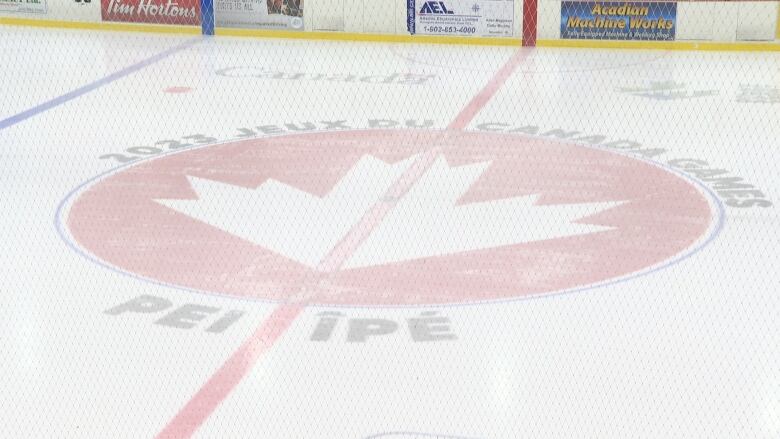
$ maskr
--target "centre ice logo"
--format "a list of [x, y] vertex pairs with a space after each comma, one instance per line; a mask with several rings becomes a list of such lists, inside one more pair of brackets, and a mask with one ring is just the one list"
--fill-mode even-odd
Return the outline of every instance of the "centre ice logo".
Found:
[[278, 301], [297, 300], [303, 285], [317, 285], [305, 295], [307, 303], [329, 305], [390, 305], [470, 303], [548, 294], [614, 283], [658, 270], [693, 253], [715, 229], [713, 202], [695, 183], [655, 164], [605, 150], [545, 138], [482, 132], [447, 133], [435, 130], [344, 130], [241, 140], [184, 151], [129, 166], [88, 186], [73, 199], [66, 222], [74, 241], [103, 265], [167, 285], [230, 296]]
[[[621, 204], [617, 201], [592, 203], [537, 205], [538, 195], [532, 195], [459, 205], [458, 201], [490, 166], [490, 161], [455, 167], [449, 166], [443, 157], [439, 157], [410, 191], [398, 200], [394, 209], [370, 234], [343, 266], [347, 269], [374, 266], [429, 257], [610, 230], [612, 227], [575, 222]], [[198, 196], [196, 200], [156, 200], [161, 204], [315, 269], [371, 208], [407, 170], [416, 156], [391, 165], [370, 155], [364, 155], [325, 197], [318, 197], [271, 178], [254, 190], [197, 177], [187, 178]]]

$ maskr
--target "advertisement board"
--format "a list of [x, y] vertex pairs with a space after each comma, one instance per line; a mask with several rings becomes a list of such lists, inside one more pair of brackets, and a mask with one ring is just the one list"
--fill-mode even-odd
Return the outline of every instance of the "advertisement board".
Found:
[[46, 0], [0, 0], [0, 12], [15, 13], [47, 14], [47, 5]]
[[581, 1], [563, 1], [561, 7], [561, 24], [560, 31], [562, 39], [640, 40], [664, 40], [669, 41], [675, 39], [676, 27], [677, 2], [603, 2]]
[[200, 25], [200, 0], [101, 0], [101, 13], [103, 21], [145, 23], [172, 25]]
[[304, 0], [215, 0], [214, 4], [216, 27], [245, 28], [255, 29], [304, 30], [303, 20]]
[[101, 22], [101, 4], [100, 0], [50, 0], [48, 15], [54, 19], [73, 21], [92, 22]]
[[407, 29], [410, 34], [434, 35], [470, 36], [486, 37], [490, 36], [503, 37], [509, 37], [513, 36], [514, 20], [514, 0], [407, 0]]

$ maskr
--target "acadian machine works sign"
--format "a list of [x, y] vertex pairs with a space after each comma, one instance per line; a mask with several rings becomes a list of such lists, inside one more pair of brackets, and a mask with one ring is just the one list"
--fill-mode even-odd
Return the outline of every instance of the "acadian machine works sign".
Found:
[[677, 3], [673, 2], [601, 2], [579, 1], [563, 1], [561, 7], [561, 39], [568, 39], [639, 40], [663, 40], [670, 41], [675, 39]]

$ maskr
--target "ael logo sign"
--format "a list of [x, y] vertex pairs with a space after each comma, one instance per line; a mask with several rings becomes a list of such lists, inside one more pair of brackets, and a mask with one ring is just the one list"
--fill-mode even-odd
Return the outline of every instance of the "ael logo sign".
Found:
[[448, 10], [444, 1], [429, 1], [424, 3], [420, 11], [420, 14], [454, 14], [454, 11]]
[[316, 288], [307, 290], [307, 304], [379, 306], [484, 302], [576, 290], [630, 278], [670, 264], [690, 254], [712, 233], [713, 215], [709, 197], [688, 179], [657, 165], [636, 158], [554, 139], [481, 132], [461, 132], [451, 136], [435, 130], [345, 130], [244, 140], [182, 151], [127, 167], [82, 190], [72, 204], [66, 221], [73, 239], [96, 258], [111, 266], [139, 277], [189, 289], [239, 297], [279, 301], [299, 300], [300, 285], [316, 281]]

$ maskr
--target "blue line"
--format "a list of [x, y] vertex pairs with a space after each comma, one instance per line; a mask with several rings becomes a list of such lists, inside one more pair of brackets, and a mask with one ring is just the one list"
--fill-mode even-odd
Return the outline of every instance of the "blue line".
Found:
[[0, 121], [0, 130], [7, 128], [79, 97], [110, 83], [136, 72], [173, 54], [187, 48], [201, 41], [201, 38], [185, 41], [185, 42], [168, 49], [153, 56], [81, 87], [29, 109]]
[[201, 0], [200, 4], [201, 6], [201, 15], [202, 35], [214, 35], [215, 29], [213, 0]]

